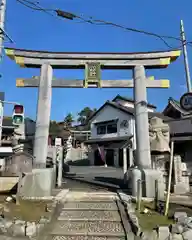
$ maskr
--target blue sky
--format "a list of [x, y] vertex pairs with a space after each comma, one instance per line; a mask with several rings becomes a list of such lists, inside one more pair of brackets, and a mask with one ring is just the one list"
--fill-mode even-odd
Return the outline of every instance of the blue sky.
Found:
[[[25, 7], [13, 0], [7, 0], [6, 25], [6, 30], [15, 43], [11, 44], [6, 41], [5, 46], [9, 47], [39, 50], [62, 51], [107, 51], [126, 52], [164, 50], [168, 49], [163, 42], [155, 38], [123, 30], [108, 26], [100, 26], [78, 23], [53, 17], [42, 12], [34, 11]], [[186, 34], [188, 41], [192, 41], [192, 33], [191, 28], [192, 16], [191, 14], [192, 2], [189, 0], [178, 1], [175, 5], [172, 1], [163, 0], [159, 1], [149, 0], [136, 0], [132, 1], [122, 0], [117, 1], [113, 0], [99, 0], [95, 1], [85, 0], [40, 0], [41, 5], [50, 8], [58, 8], [87, 16], [92, 16], [96, 18], [110, 21], [130, 27], [136, 28], [165, 35], [179, 36], [180, 19], [184, 20]], [[53, 89], [51, 119], [62, 120], [67, 113], [71, 112], [75, 115], [79, 111], [86, 106], [99, 108], [105, 101], [111, 99], [118, 94], [132, 98], [132, 89]], [[16, 101], [22, 103], [25, 107], [26, 116], [36, 119], [37, 89], [20, 88], [16, 88], [15, 83], [17, 77], [30, 77], [35, 75], [39, 75], [39, 70], [19, 68], [13, 61], [4, 56], [1, 68], [2, 77], [0, 80], [1, 91], [5, 91], [7, 101]], [[153, 75], [158, 79], [169, 79], [171, 82], [171, 89], [148, 89], [148, 101], [158, 106], [158, 110], [162, 110], [165, 106], [170, 96], [179, 99], [185, 91], [185, 75], [183, 61], [183, 55], [178, 60], [170, 65], [167, 69], [147, 71], [147, 75]], [[131, 78], [132, 75], [131, 71], [105, 71], [101, 74], [103, 79], [122, 79]], [[70, 78], [78, 78], [83, 79], [83, 71], [75, 70], [55, 70], [53, 74], [57, 77]], [[188, 52], [190, 65], [192, 66], [192, 47], [188, 47]], [[8, 115], [12, 113], [12, 106], [5, 106], [5, 114]], [[175, 46], [181, 45], [176, 41], [169, 40], [169, 43]]]

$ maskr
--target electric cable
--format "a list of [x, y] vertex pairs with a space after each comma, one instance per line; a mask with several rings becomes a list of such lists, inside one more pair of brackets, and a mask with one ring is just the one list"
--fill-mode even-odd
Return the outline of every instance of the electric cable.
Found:
[[[33, 2], [29, 0], [16, 0], [16, 1], [33, 10], [45, 12], [45, 13], [50, 14], [55, 17], [56, 16], [50, 13], [51, 11], [56, 13], [58, 17], [64, 18], [70, 20], [79, 19], [82, 21], [80, 22], [75, 22], [78, 23], [87, 23], [95, 25], [101, 25], [112, 26], [118, 28], [119, 28], [132, 32], [134, 32], [146, 35], [155, 37], [161, 40], [168, 48], [173, 49], [179, 49], [183, 46], [182, 45], [175, 47], [174, 47], [168, 43], [165, 39], [175, 40], [181, 42], [182, 44], [182, 39], [181, 39], [178, 37], [164, 35], [160, 35], [156, 33], [150, 32], [144, 30], [140, 30], [135, 28], [127, 27], [116, 23], [105, 21], [106, 20], [95, 19], [92, 17], [88, 17], [86, 18], [82, 16], [77, 15], [73, 13], [67, 12], [59, 9], [55, 9], [45, 8], [39, 5], [39, 2]], [[190, 46], [191, 48], [192, 46], [192, 41], [186, 41], [185, 44]]]

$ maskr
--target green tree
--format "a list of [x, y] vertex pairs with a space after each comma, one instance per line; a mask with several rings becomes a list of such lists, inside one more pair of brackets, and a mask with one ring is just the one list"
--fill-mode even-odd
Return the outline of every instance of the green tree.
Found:
[[97, 109], [96, 108], [92, 109], [88, 107], [85, 107], [85, 108], [81, 110], [78, 114], [78, 119], [76, 120], [82, 124], [86, 124], [88, 119], [93, 115], [96, 110], [97, 112]]
[[74, 122], [74, 118], [72, 114], [70, 113], [68, 113], [64, 119], [64, 121], [66, 125], [66, 127], [71, 127], [73, 122]]
[[60, 131], [60, 129], [56, 121], [50, 121], [49, 132], [50, 135], [54, 137], [57, 137], [59, 135]]

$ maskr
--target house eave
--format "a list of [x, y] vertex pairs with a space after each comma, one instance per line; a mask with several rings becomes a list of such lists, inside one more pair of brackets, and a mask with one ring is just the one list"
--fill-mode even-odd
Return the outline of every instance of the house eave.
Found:
[[99, 112], [107, 106], [113, 107], [113, 108], [126, 113], [127, 114], [132, 115], [133, 117], [133, 113], [132, 112], [128, 112], [128, 111], [127, 109], [123, 109], [123, 106], [117, 106], [114, 104], [113, 103], [113, 102], [108, 101], [106, 102], [88, 119], [88, 122], [91, 122], [89, 121], [93, 122], [93, 121]]
[[[114, 102], [119, 99], [125, 101], [130, 102], [128, 103], [133, 103], [134, 105], [134, 100], [132, 99], [127, 98], [120, 95], [118, 95], [111, 101]], [[157, 107], [154, 105], [149, 103], [146, 105], [150, 108], [156, 109]]]
[[179, 106], [177, 105], [179, 104], [175, 103], [174, 99], [170, 98], [168, 104], [163, 111], [163, 114], [166, 115], [170, 110], [172, 108], [176, 110], [182, 114], [182, 115], [186, 115], [189, 113], [184, 110]]

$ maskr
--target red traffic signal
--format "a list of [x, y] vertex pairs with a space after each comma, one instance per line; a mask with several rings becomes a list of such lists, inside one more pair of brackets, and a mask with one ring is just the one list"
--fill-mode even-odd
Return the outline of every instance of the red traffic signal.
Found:
[[14, 108], [14, 113], [17, 114], [23, 114], [24, 109], [23, 105], [15, 105]]

